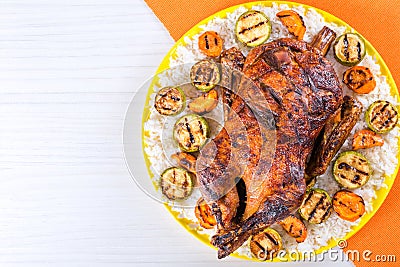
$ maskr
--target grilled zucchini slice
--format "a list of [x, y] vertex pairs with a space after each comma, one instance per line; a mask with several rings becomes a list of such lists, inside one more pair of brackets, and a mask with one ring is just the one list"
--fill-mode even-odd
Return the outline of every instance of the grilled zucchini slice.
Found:
[[279, 223], [282, 227], [290, 236], [295, 238], [297, 243], [301, 243], [304, 242], [307, 236], [307, 229], [304, 223], [298, 218], [293, 215], [290, 215]]
[[273, 259], [278, 253], [282, 248], [282, 238], [278, 232], [271, 228], [268, 228], [263, 231], [251, 237], [250, 244], [250, 250], [254, 257], [258, 259], [263, 261]]
[[355, 33], [345, 33], [337, 38], [333, 47], [334, 49], [334, 55], [338, 62], [346, 66], [352, 66], [356, 65], [361, 62], [364, 57], [366, 53], [365, 43], [362, 37]]
[[220, 71], [218, 66], [215, 62], [208, 60], [201, 60], [193, 65], [190, 72], [190, 76], [192, 84], [198, 89], [204, 92], [207, 92], [216, 86], [220, 81]]
[[340, 153], [335, 162], [333, 168], [333, 175], [336, 181], [343, 187], [349, 189], [355, 189], [360, 187], [367, 183], [371, 173], [371, 168], [367, 158], [361, 154], [357, 152], [353, 151], [346, 151], [341, 153]]
[[215, 216], [212, 213], [211, 209], [204, 199], [201, 197], [197, 202], [197, 204], [195, 208], [195, 215], [199, 222], [200, 226], [201, 226], [206, 229], [212, 229], [217, 223]]
[[181, 168], [176, 167], [172, 167], [167, 169], [161, 174], [160, 185], [163, 193], [168, 199], [173, 200], [181, 200], [185, 199], [191, 195], [194, 185], [194, 175], [191, 173]]
[[393, 129], [396, 125], [398, 121], [398, 112], [396, 108], [392, 104], [387, 101], [382, 100], [378, 100], [371, 104], [368, 109], [365, 116], [368, 127], [372, 130], [377, 133], [386, 133]]
[[271, 31], [271, 23], [268, 17], [263, 13], [259, 11], [252, 10], [242, 14], [239, 18], [236, 23], [235, 32], [237, 39], [244, 44], [250, 47], [254, 47], [259, 45], [265, 42], [269, 38]]
[[196, 114], [190, 114], [182, 117], [175, 123], [173, 131], [173, 135], [181, 150], [188, 152], [195, 152], [200, 150], [207, 140], [209, 133], [209, 127], [207, 121], [202, 117]]
[[302, 218], [313, 224], [319, 224], [327, 220], [331, 214], [332, 208], [331, 199], [329, 195], [325, 190], [316, 188], [312, 188], [306, 192], [305, 196], [301, 205], [298, 211]]
[[184, 109], [185, 103], [185, 95], [183, 91], [178, 87], [165, 87], [161, 89], [160, 89], [158, 93], [156, 94], [154, 106], [157, 111], [162, 115], [175, 115], [179, 113]]
[[337, 191], [333, 197], [333, 208], [340, 218], [349, 221], [353, 222], [360, 218], [365, 212], [365, 205], [364, 201], [362, 197], [350, 191], [346, 190]]

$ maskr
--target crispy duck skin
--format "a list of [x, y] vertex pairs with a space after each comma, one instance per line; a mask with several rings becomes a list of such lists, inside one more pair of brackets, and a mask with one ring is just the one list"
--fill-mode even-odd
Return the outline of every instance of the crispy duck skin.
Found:
[[[284, 38], [262, 45], [251, 50], [245, 61], [242, 77], [238, 88], [232, 88], [233, 100], [231, 101], [223, 130], [208, 144], [203, 149], [199, 159], [197, 176], [202, 194], [209, 202], [214, 200], [213, 211], [219, 200], [229, 191], [232, 195], [238, 194], [235, 187], [235, 177], [242, 177], [246, 187], [246, 207], [240, 223], [224, 225], [212, 239], [210, 243], [219, 248], [218, 257], [223, 258], [235, 251], [249, 236], [288, 216], [299, 206], [306, 189], [304, 176], [306, 160], [311, 152], [315, 140], [329, 117], [338, 109], [342, 102], [342, 89], [332, 65], [321, 55], [320, 51], [303, 42], [288, 38]], [[230, 207], [232, 219], [238, 205], [235, 201]], [[230, 195], [230, 199], [238, 199]]]
[[306, 170], [306, 172], [309, 176], [314, 177], [325, 173], [331, 161], [343, 144], [349, 135], [351, 131], [359, 119], [362, 111], [362, 104], [351, 96], [345, 96], [341, 107], [327, 122], [323, 130], [317, 140]]
[[[219, 87], [223, 105], [225, 121], [225, 127], [214, 137], [213, 142], [216, 146], [208, 146], [202, 149], [202, 156], [197, 163], [201, 170], [207, 166], [213, 170], [213, 174], [209, 176], [210, 180], [202, 180], [198, 183], [208, 182], [208, 185], [202, 187], [203, 195], [212, 208], [212, 212], [216, 218], [218, 229], [226, 229], [232, 227], [232, 222], [237, 213], [237, 209], [239, 204], [239, 198], [236, 186], [235, 178], [240, 176], [240, 171], [237, 166], [229, 165], [233, 151], [239, 152], [231, 144], [230, 135], [227, 130], [231, 130], [228, 118], [233, 103], [242, 105], [242, 100], [233, 93], [232, 88], [238, 88], [242, 75], [242, 68], [246, 59], [238, 48], [233, 47], [221, 53], [221, 71], [222, 75], [221, 86]], [[226, 176], [222, 185], [215, 184], [215, 191], [210, 191], [213, 181], [218, 181], [216, 178], [224, 176], [225, 172], [230, 174]], [[209, 162], [200, 159], [208, 159], [214, 157], [219, 160]]]

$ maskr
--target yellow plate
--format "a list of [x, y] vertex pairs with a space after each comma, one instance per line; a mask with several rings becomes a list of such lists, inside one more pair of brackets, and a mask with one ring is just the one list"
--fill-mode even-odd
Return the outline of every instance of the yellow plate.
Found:
[[[221, 11], [201, 21], [178, 40], [165, 57], [158, 68], [157, 73], [160, 73], [170, 67], [170, 58], [176, 56], [176, 50], [178, 46], [185, 46], [184, 38], [187, 37], [191, 38], [203, 30], [199, 27], [206, 24], [213, 19], [217, 17], [226, 18], [227, 13], [230, 13], [242, 6], [250, 9], [256, 5], [262, 5], [267, 7], [271, 7], [272, 3], [281, 4], [287, 4], [290, 8], [295, 7], [302, 6], [306, 9], [314, 9], [323, 16], [326, 22], [330, 23], [334, 23], [340, 26], [345, 26], [347, 30], [351, 30], [355, 32], [348, 24], [336, 17], [324, 11], [307, 5], [284, 1], [257, 1], [231, 7]], [[326, 246], [322, 247], [316, 251], [316, 255], [337, 245], [339, 240], [350, 238], [366, 224], [381, 206], [389, 192], [393, 184], [399, 169], [399, 160], [396, 169], [393, 175], [385, 177], [385, 184], [388, 186], [376, 191], [377, 199], [373, 200], [373, 211], [364, 215], [361, 219], [360, 223], [351, 230], [344, 238], [336, 239], [331, 239]], [[393, 78], [387, 66], [380, 55], [370, 43], [364, 38], [368, 54], [375, 56], [379, 65], [380, 65], [382, 75], [387, 77], [387, 81], [391, 89], [391, 94], [395, 96], [399, 99], [399, 93]], [[171, 210], [169, 206], [165, 205], [168, 210], [181, 225], [190, 233], [206, 244], [210, 246], [208, 235], [202, 234], [189, 227], [190, 220], [178, 217], [178, 213]], [[145, 145], [144, 140], [144, 135], [146, 134], [143, 129], [142, 135], [143, 145], [143, 151], [149, 175], [154, 176], [150, 170], [150, 163], [144, 150]], [[155, 84], [158, 82], [155, 78], [150, 86], [145, 103], [147, 108]], [[142, 123], [142, 128], [149, 115], [149, 109], [145, 108], [143, 112]], [[255, 260], [251, 258], [233, 253], [232, 255], [239, 258]], [[400, 159], [400, 153], [398, 153], [397, 158]], [[278, 262], [278, 257], [273, 260]], [[283, 260], [294, 260], [287, 258]], [[400, 146], [400, 137], [398, 143]]]

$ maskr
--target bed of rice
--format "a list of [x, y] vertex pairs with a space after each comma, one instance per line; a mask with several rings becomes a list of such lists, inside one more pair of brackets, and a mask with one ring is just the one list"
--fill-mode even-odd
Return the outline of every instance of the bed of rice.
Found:
[[[367, 184], [353, 191], [362, 196], [365, 202], [367, 212], [372, 212], [372, 200], [376, 198], [375, 191], [385, 185], [385, 175], [390, 176], [395, 170], [397, 163], [398, 139], [398, 126], [383, 136], [385, 142], [383, 146], [359, 151], [370, 160], [374, 172]], [[155, 174], [153, 179], [159, 179], [158, 174], [172, 165], [169, 159], [170, 153], [179, 151], [172, 140], [172, 130], [165, 131], [171, 128], [174, 121], [167, 121], [152, 108], [144, 127], [148, 134], [145, 140], [146, 146], [145, 151], [151, 164], [151, 171]], [[308, 231], [308, 236], [305, 242], [298, 244], [277, 225], [272, 226], [282, 235], [285, 249], [289, 251], [297, 250], [302, 251], [312, 251], [326, 245], [331, 238], [339, 239], [351, 231], [351, 227], [358, 224], [360, 220], [352, 223], [341, 219], [333, 212], [329, 219], [324, 223], [318, 225], [306, 224]], [[192, 38], [185, 38], [185, 45], [177, 47], [175, 55], [171, 58], [170, 66], [176, 68], [159, 75], [160, 80], [154, 91], [155, 93], [160, 87], [177, 85], [187, 82], [189, 69], [185, 63], [191, 65], [195, 62], [205, 57], [198, 49], [198, 34]], [[367, 55], [359, 65], [365, 66], [371, 69], [376, 79], [377, 85], [375, 89], [367, 95], [357, 95], [343, 86], [346, 94], [355, 96], [363, 104], [364, 112], [370, 104], [379, 99], [383, 99], [397, 105], [397, 99], [390, 94], [390, 88], [385, 78], [380, 72], [380, 68], [373, 55]], [[235, 22], [240, 15], [248, 9], [241, 7], [231, 13], [227, 14], [227, 18], [215, 18], [201, 28], [205, 30], [213, 30], [219, 33], [223, 39], [225, 48], [236, 46], [240, 47], [245, 55], [249, 50], [235, 40], [234, 31]], [[339, 35], [345, 32], [345, 28], [332, 23], [326, 23], [323, 17], [313, 9], [306, 9], [302, 7], [292, 8], [303, 17], [307, 30], [303, 40], [311, 41], [312, 37], [325, 25], [331, 28]], [[192, 227], [202, 233], [213, 235], [215, 230], [205, 230], [198, 226], [193, 211], [193, 207], [201, 193], [195, 189], [190, 198], [182, 203], [170, 203], [174, 210], [178, 211], [180, 216], [193, 221]], [[262, 11], [271, 19], [272, 31], [269, 41], [282, 37], [290, 37], [288, 31], [277, 19], [275, 14], [281, 10], [289, 9], [288, 5], [279, 5], [275, 4], [271, 7], [256, 6], [252, 9]], [[331, 196], [340, 189], [331, 174], [332, 170], [328, 169], [325, 174], [319, 177], [315, 187], [324, 188]], [[355, 131], [367, 128], [363, 114], [354, 128], [349, 138], [344, 144], [340, 151], [351, 150], [350, 140]], [[339, 78], [347, 68], [339, 64], [334, 58], [331, 49], [327, 56], [333, 64]], [[236, 253], [251, 256], [248, 247], [245, 243]], [[215, 113], [223, 114], [221, 109], [216, 109]], [[153, 106], [152, 101], [149, 106]]]

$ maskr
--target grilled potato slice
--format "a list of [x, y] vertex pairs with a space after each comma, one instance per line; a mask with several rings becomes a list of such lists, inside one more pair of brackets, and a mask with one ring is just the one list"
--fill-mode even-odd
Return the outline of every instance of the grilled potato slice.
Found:
[[311, 177], [321, 175], [326, 171], [331, 161], [343, 144], [361, 115], [362, 109], [361, 103], [352, 97], [348, 96], [344, 96], [344, 101], [341, 107], [327, 122], [323, 130], [315, 143], [314, 148], [306, 169], [307, 174]]
[[259, 45], [265, 42], [269, 38], [271, 31], [271, 24], [269, 18], [263, 13], [259, 11], [252, 10], [242, 14], [236, 22], [235, 33], [238, 40], [247, 46], [254, 47]]
[[196, 98], [189, 103], [188, 108], [192, 111], [198, 114], [203, 114], [207, 113], [211, 111], [217, 106], [218, 102], [218, 95], [217, 90], [213, 89], [209, 91], [209, 92], [202, 95], [197, 98]]
[[314, 188], [307, 191], [302, 203], [298, 211], [302, 218], [313, 224], [319, 224], [327, 220], [331, 214], [332, 210], [331, 199], [328, 193], [324, 190], [316, 188]]
[[214, 215], [212, 214], [211, 209], [208, 204], [207, 204], [203, 198], [200, 198], [197, 202], [197, 204], [195, 208], [195, 215], [199, 222], [200, 226], [201, 226], [206, 229], [212, 229], [217, 223], [217, 222]]
[[291, 236], [295, 238], [297, 243], [301, 243], [304, 242], [307, 236], [307, 229], [304, 223], [298, 218], [293, 215], [290, 215], [279, 223], [286, 232]]
[[176, 167], [172, 167], [167, 169], [161, 174], [160, 185], [163, 193], [168, 199], [173, 200], [180, 200], [185, 199], [191, 195], [194, 185], [194, 180], [195, 178], [193, 174], [181, 168]]
[[367, 183], [368, 180], [372, 171], [371, 167], [367, 158], [361, 154], [357, 152], [353, 151], [345, 151], [340, 154], [336, 160], [333, 167], [333, 175], [336, 181], [342, 186], [349, 189], [355, 189], [360, 187]]
[[162, 115], [175, 115], [179, 113], [184, 109], [185, 103], [185, 95], [183, 91], [178, 87], [165, 87], [161, 89], [160, 89], [156, 95], [155, 100], [154, 106], [157, 111]]
[[278, 232], [271, 228], [268, 228], [263, 231], [251, 237], [250, 244], [250, 250], [254, 257], [258, 259], [263, 261], [273, 259], [278, 253], [282, 248], [282, 239]]
[[214, 62], [210, 60], [201, 60], [193, 65], [190, 72], [190, 76], [192, 84], [198, 89], [204, 92], [207, 92], [216, 86], [220, 81], [220, 71], [218, 65]]
[[340, 218], [349, 221], [353, 222], [359, 219], [365, 212], [365, 205], [364, 201], [362, 197], [350, 191], [346, 190], [337, 191], [333, 197], [333, 208]]
[[377, 133], [386, 133], [393, 129], [396, 125], [398, 121], [398, 112], [396, 108], [392, 104], [387, 101], [382, 100], [378, 100], [371, 104], [366, 113], [365, 117], [368, 127], [372, 130]]
[[183, 152], [180, 152], [173, 154], [171, 157], [179, 166], [193, 173], [196, 173], [196, 157], [191, 154]]
[[199, 151], [202, 146], [204, 145], [208, 138], [209, 132], [209, 127], [207, 121], [202, 117], [196, 114], [190, 114], [182, 117], [175, 123], [173, 133], [174, 139], [178, 144], [181, 150], [188, 152], [194, 152]]

